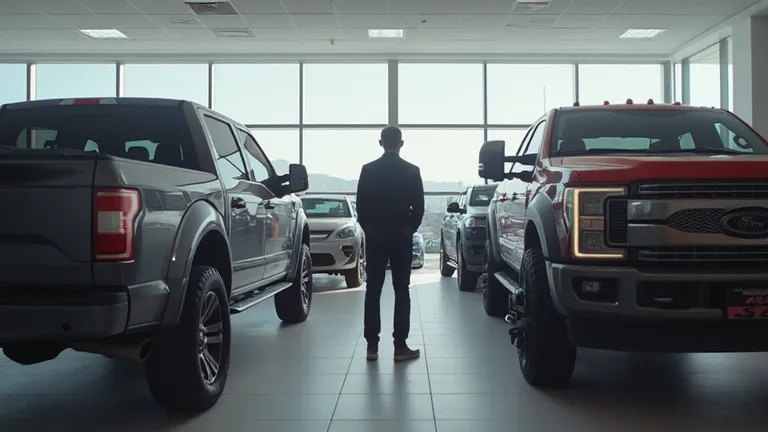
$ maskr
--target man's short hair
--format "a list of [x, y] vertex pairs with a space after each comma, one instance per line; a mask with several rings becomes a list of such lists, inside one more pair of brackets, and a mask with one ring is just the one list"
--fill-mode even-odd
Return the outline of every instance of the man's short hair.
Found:
[[402, 132], [398, 127], [394, 126], [386, 126], [381, 132], [381, 143], [383, 148], [387, 150], [394, 150], [399, 149], [400, 145], [402, 141]]

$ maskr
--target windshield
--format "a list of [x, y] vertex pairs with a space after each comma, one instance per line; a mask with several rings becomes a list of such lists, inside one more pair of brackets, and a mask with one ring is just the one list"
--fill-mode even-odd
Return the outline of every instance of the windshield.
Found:
[[199, 168], [189, 130], [181, 110], [176, 107], [138, 105], [71, 105], [61, 106], [4, 110], [0, 116], [0, 147], [10, 147], [24, 151], [70, 151], [106, 154], [124, 158], [192, 169]]
[[475, 186], [472, 191], [469, 202], [469, 206], [473, 207], [476, 206], [488, 206], [493, 198], [497, 185], [486, 185], [482, 186]]
[[647, 155], [673, 154], [679, 156], [686, 153], [729, 154], [768, 154], [768, 145], [752, 130], [732, 114], [721, 110], [677, 110], [667, 109], [649, 110], [631, 109], [625, 110], [586, 109], [562, 111], [558, 116], [553, 132], [551, 147], [551, 156], [565, 156], [623, 152]]
[[351, 218], [351, 212], [346, 200], [340, 199], [314, 198], [302, 198], [303, 207], [308, 218]]

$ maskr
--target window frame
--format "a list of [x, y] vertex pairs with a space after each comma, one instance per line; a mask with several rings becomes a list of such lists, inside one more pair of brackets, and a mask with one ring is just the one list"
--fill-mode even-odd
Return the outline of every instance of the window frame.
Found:
[[[238, 132], [243, 134], [243, 142], [238, 143], [242, 148], [242, 157], [246, 160], [248, 173], [254, 182], [262, 182], [267, 179], [272, 178], [276, 175], [275, 169], [255, 138], [247, 128], [237, 126], [236, 129]], [[255, 178], [252, 167], [250, 163], [249, 156], [254, 158], [259, 163], [266, 168], [268, 177], [264, 179], [259, 179]], [[258, 154], [253, 154], [246, 143], [249, 137], [252, 141]]]
[[[548, 122], [547, 117], [545, 114], [532, 124], [522, 141], [520, 146], [517, 151], [516, 156], [521, 156], [527, 154], [529, 148], [532, 141], [534, 137], [539, 128], [542, 124], [546, 125]], [[514, 163], [510, 169], [509, 173], [518, 172], [522, 172], [523, 170], [516, 171], [517, 166], [523, 166], [518, 163]], [[536, 154], [540, 154], [541, 149], [541, 145], [543, 145], [544, 140], [544, 136], [542, 136], [541, 144]]]
[[[221, 178], [221, 171], [218, 166], [222, 159], [226, 159], [227, 163], [237, 168], [231, 160], [227, 159], [237, 153], [243, 165], [243, 169], [239, 177], [232, 177], [232, 179], [239, 180], [245, 180], [249, 178], [249, 170], [239, 142], [238, 138], [234, 133], [234, 128], [230, 121], [208, 110], [200, 110], [203, 124], [207, 135], [211, 143], [211, 149], [216, 156], [217, 174]], [[210, 119], [224, 124], [229, 130], [235, 145], [235, 152], [222, 156], [216, 147], [216, 143], [212, 136], [211, 131], [206, 119]]]

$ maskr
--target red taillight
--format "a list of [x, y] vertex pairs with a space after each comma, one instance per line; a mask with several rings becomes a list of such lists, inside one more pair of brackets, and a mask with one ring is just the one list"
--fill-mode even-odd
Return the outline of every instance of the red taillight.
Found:
[[94, 199], [94, 256], [96, 261], [132, 261], [134, 257], [134, 237], [135, 223], [141, 209], [141, 203], [139, 191], [134, 189], [117, 188], [111, 189], [96, 189]]
[[73, 105], [95, 105], [100, 104], [101, 100], [100, 98], [83, 98], [79, 99], [75, 99], [73, 102]]

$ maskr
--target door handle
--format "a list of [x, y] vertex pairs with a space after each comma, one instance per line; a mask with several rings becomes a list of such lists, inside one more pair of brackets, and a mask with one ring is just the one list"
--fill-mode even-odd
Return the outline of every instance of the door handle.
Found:
[[236, 209], [245, 209], [246, 207], [246, 201], [241, 198], [232, 198], [231, 203], [231, 208]]
[[274, 203], [273, 205], [270, 201], [266, 201], [264, 204], [264, 208], [268, 210], [271, 210], [275, 208]]

